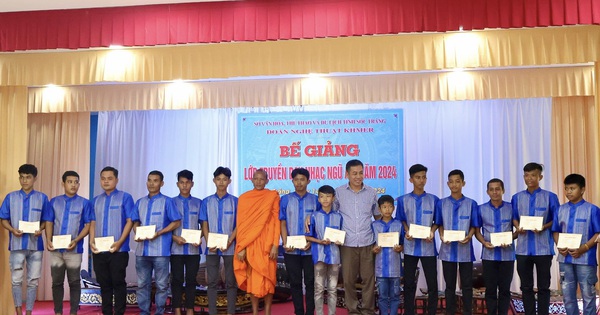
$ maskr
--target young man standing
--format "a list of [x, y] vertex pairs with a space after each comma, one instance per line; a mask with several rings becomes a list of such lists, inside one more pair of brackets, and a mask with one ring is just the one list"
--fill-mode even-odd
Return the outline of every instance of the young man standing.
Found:
[[[93, 253], [93, 262], [95, 275], [100, 286], [102, 301], [102, 314], [107, 315], [113, 315], [113, 297], [114, 299], [114, 315], [124, 315], [126, 306], [127, 286], [125, 279], [129, 256], [129, 235], [133, 225], [133, 200], [130, 194], [116, 189], [119, 171], [113, 167], [107, 166], [100, 173], [100, 183], [104, 192], [94, 198], [92, 203], [94, 215], [90, 227], [90, 247]], [[107, 251], [99, 251], [94, 240], [101, 237], [112, 238], [114, 242]]]
[[[543, 177], [542, 173], [543, 169], [542, 165], [534, 162], [525, 165], [523, 169], [523, 176], [527, 189], [514, 195], [511, 200], [513, 211], [513, 223], [519, 233], [517, 240], [516, 251], [517, 271], [521, 281], [521, 289], [523, 296], [523, 304], [526, 315], [536, 315], [536, 301], [534, 289], [533, 271], [534, 265], [537, 273], [537, 314], [544, 315], [549, 314], [551, 274], [550, 270], [554, 253], [554, 243], [551, 232], [554, 214], [558, 210], [559, 202], [556, 194], [540, 188], [539, 183]], [[542, 217], [542, 228], [528, 231], [520, 227], [521, 216]]]
[[[465, 184], [463, 171], [459, 170], [453, 170], [448, 175], [448, 185], [451, 195], [438, 201], [436, 208], [435, 224], [439, 229], [441, 244], [439, 257], [442, 261], [443, 273], [446, 287], [445, 291], [446, 301], [446, 315], [454, 315], [456, 311], [456, 295], [457, 267], [460, 273], [460, 285], [462, 293], [463, 309], [463, 314], [468, 315], [472, 314], [472, 299], [473, 295], [472, 284], [473, 280], [472, 272], [475, 259], [472, 240], [476, 228], [481, 226], [477, 217], [478, 209], [477, 203], [473, 200], [464, 196], [461, 191]], [[452, 239], [450, 235], [451, 231], [460, 235], [460, 240]]]
[[515, 255], [513, 241], [508, 242], [500, 245], [491, 243], [492, 234], [497, 233], [508, 232], [512, 234], [513, 229], [512, 222], [512, 207], [510, 203], [503, 201], [502, 197], [504, 193], [504, 184], [500, 179], [494, 178], [487, 183], [487, 193], [490, 198], [489, 202], [479, 205], [478, 217], [482, 227], [475, 230], [475, 236], [483, 246], [481, 256], [483, 268], [483, 276], [486, 290], [485, 295], [486, 306], [488, 315], [507, 315], [510, 307], [510, 286], [513, 279]]
[[[147, 183], [148, 195], [141, 198], [136, 202], [134, 209], [134, 222], [133, 227], [136, 234], [135, 242], [138, 242], [136, 249], [136, 269], [138, 280], [137, 300], [142, 315], [150, 315], [152, 283], [152, 276], [154, 271], [156, 287], [155, 301], [156, 307], [155, 315], [163, 315], [169, 287], [169, 268], [172, 240], [172, 231], [180, 226], [182, 217], [175, 207], [172, 199], [159, 192], [164, 184], [164, 175], [159, 171], [152, 171], [148, 174]], [[141, 226], [154, 226], [154, 235], [146, 237], [141, 237], [137, 235]]]
[[177, 175], [177, 184], [180, 194], [172, 199], [177, 210], [182, 217], [181, 224], [172, 234], [171, 258], [170, 256], [172, 280], [172, 305], [175, 310], [175, 315], [181, 315], [181, 303], [183, 291], [183, 284], [185, 280], [185, 299], [186, 315], [193, 315], [195, 302], [196, 290], [196, 278], [199, 268], [201, 249], [199, 248], [200, 244], [200, 240], [195, 241], [187, 240], [182, 237], [182, 229], [199, 230], [199, 216], [202, 200], [191, 196], [191, 190], [194, 185], [192, 172], [188, 170], [182, 170]]
[[570, 174], [564, 178], [565, 195], [569, 201], [559, 207], [554, 216], [552, 229], [554, 240], [558, 245], [560, 235], [580, 234], [580, 241], [572, 246], [562, 246], [558, 248], [559, 253], [558, 258], [564, 304], [567, 315], [580, 315], [577, 297], [577, 289], [580, 289], [583, 302], [582, 315], [596, 315], [596, 292], [595, 285], [598, 279], [597, 275], [596, 240], [600, 232], [600, 208], [584, 200], [583, 195], [585, 191], [585, 178], [578, 174]]
[[[21, 189], [10, 193], [6, 196], [0, 209], [1, 224], [10, 233], [9, 249], [10, 253], [9, 260], [12, 282], [12, 294], [17, 315], [22, 315], [22, 285], [24, 268], [27, 264], [27, 283], [26, 314], [31, 315], [36, 297], [39, 279], [41, 275], [43, 250], [43, 241], [41, 235], [45, 225], [42, 221], [47, 220], [50, 209], [48, 197], [44, 194], [33, 189], [37, 176], [38, 170], [34, 165], [25, 164], [20, 166], [18, 172]], [[24, 220], [23, 224], [30, 222], [35, 222], [36, 231], [24, 232], [20, 222]]]
[[[62, 177], [63, 186], [65, 194], [53, 198], [50, 202], [51, 208], [46, 225], [47, 248], [50, 255], [52, 283], [52, 291], [55, 314], [62, 315], [63, 307], [64, 287], [65, 271], [68, 279], [70, 293], [70, 315], [77, 314], [81, 292], [80, 276], [83, 248], [83, 239], [88, 235], [93, 214], [89, 200], [77, 195], [80, 185], [79, 181], [80, 177], [75, 171], [66, 171]], [[53, 243], [53, 236], [67, 236], [71, 240], [67, 248], [56, 249], [56, 244]]]
[[[435, 230], [434, 226], [435, 210], [435, 206], [439, 199], [437, 196], [425, 192], [424, 188], [427, 182], [427, 167], [420, 164], [415, 164], [409, 168], [410, 181], [413, 185], [413, 192], [402, 196], [397, 199], [398, 207], [396, 213], [396, 218], [402, 222], [405, 230], [404, 246], [405, 306], [405, 311], [407, 315], [414, 315], [415, 313], [416, 274], [417, 266], [420, 259], [427, 284], [428, 294], [428, 301], [427, 308], [428, 315], [435, 315], [437, 310], [438, 298], [437, 271], [437, 248], [434, 240]], [[425, 227], [430, 227], [430, 236], [424, 239], [418, 238], [413, 238], [409, 229], [410, 225]]]
[[231, 181], [231, 169], [220, 166], [213, 172], [213, 181], [216, 187], [216, 193], [207, 197], [203, 200], [200, 212], [200, 220], [202, 223], [202, 232], [205, 238], [208, 242], [209, 232], [229, 235], [228, 239], [227, 248], [221, 249], [215, 247], [207, 249], [206, 260], [208, 279], [208, 292], [209, 315], [217, 315], [217, 286], [220, 274], [219, 270], [221, 258], [223, 259], [225, 278], [225, 282], [227, 293], [227, 314], [231, 315], [235, 314], [237, 291], [237, 285], [233, 267], [236, 232], [236, 218], [238, 198], [226, 192]]
[[[315, 309], [314, 298], [314, 269], [312, 255], [310, 249], [310, 242], [303, 248], [294, 248], [287, 246], [287, 236], [302, 236], [305, 234], [304, 223], [317, 208], [318, 203], [317, 196], [308, 192], [307, 187], [310, 182], [310, 175], [308, 170], [304, 168], [296, 168], [291, 173], [292, 181], [295, 191], [281, 197], [280, 206], [279, 218], [281, 222], [281, 232], [283, 244], [285, 251], [284, 258], [290, 284], [290, 288], [295, 311], [295, 315], [305, 315], [314, 314]], [[306, 292], [306, 309], [304, 304], [303, 279]]]
[[[375, 243], [374, 235], [371, 225], [373, 217], [377, 220], [381, 217], [377, 204], [377, 194], [374, 189], [364, 184], [364, 176], [363, 163], [359, 160], [349, 160], [346, 165], [346, 176], [348, 183], [336, 188], [334, 208], [340, 212], [343, 218], [343, 229], [346, 233], [345, 241], [341, 249], [342, 274], [344, 279], [345, 301], [349, 314], [374, 315], [375, 265], [374, 255], [372, 251]], [[359, 274], [362, 280], [362, 304], [360, 307], [358, 302], [355, 283]]]

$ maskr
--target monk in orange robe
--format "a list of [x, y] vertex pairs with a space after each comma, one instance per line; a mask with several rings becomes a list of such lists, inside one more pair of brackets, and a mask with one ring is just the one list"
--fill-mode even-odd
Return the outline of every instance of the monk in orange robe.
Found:
[[253, 314], [258, 314], [259, 298], [264, 298], [265, 314], [270, 315], [273, 295], [275, 291], [277, 261], [280, 233], [279, 208], [280, 196], [275, 190], [264, 189], [268, 181], [268, 174], [260, 168], [253, 175], [252, 181], [254, 189], [243, 194], [238, 198], [236, 249], [235, 247], [234, 272], [239, 288], [245, 291], [251, 295]]

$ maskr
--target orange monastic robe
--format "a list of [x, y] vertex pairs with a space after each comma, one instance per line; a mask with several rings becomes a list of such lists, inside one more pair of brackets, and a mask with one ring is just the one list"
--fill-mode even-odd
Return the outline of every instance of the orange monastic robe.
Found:
[[[273, 245], [278, 246], [280, 235], [279, 206], [280, 198], [278, 192], [268, 189], [249, 191], [241, 195], [238, 200], [237, 221], [236, 225], [237, 231], [234, 264], [234, 272], [239, 288], [257, 297], [262, 297], [275, 291], [277, 262], [268, 257]], [[237, 253], [246, 248], [246, 261], [242, 262], [237, 259]]]

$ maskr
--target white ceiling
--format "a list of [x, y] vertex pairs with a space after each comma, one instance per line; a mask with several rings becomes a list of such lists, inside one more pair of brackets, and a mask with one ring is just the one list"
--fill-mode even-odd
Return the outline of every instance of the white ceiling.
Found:
[[138, 6], [141, 5], [164, 4], [191, 2], [210, 2], [237, 1], [235, 0], [0, 0], [0, 12], [33, 11], [45, 10], [68, 9], [90, 8], [107, 7]]

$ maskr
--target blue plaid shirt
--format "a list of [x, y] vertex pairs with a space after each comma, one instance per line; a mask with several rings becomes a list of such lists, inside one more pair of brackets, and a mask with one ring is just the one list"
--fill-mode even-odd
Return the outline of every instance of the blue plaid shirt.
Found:
[[[527, 190], [522, 191], [514, 195], [511, 200], [511, 204], [513, 209], [513, 220], [520, 220], [520, 215], [531, 216], [543, 216], [543, 224], [547, 224], [553, 220], [554, 214], [558, 209], [559, 205], [558, 199], [555, 193], [538, 188], [532, 194]], [[530, 256], [541, 255], [554, 255], [554, 242], [549, 228], [541, 232], [537, 233], [533, 231], [527, 231], [523, 234], [519, 234], [517, 240], [516, 255], [526, 255]]]
[[[491, 237], [490, 233], [507, 232], [513, 232], [512, 215], [512, 208], [511, 204], [507, 202], [503, 202], [499, 208], [494, 207], [490, 201], [479, 206], [478, 216], [481, 223], [481, 232], [486, 242], [490, 242]], [[515, 260], [515, 251], [514, 244], [508, 247], [497, 247], [490, 249], [482, 246], [481, 260], [503, 261], [511, 261]]]
[[[311, 215], [310, 226], [310, 230], [306, 235], [323, 241], [326, 227], [342, 230], [343, 228], [343, 217], [338, 211], [331, 210], [328, 214], [319, 207], [319, 209]], [[311, 247], [313, 263], [316, 264], [320, 261], [329, 264], [340, 264], [340, 253], [339, 246], [334, 243], [327, 245], [318, 244], [314, 243]]]
[[[236, 226], [236, 216], [237, 212], [238, 198], [229, 194], [224, 195], [223, 198], [219, 198], [216, 193], [205, 198], [202, 203], [199, 219], [203, 222], [207, 222], [211, 233], [215, 233], [231, 235]], [[224, 251], [218, 250], [215, 252], [206, 251], [206, 255], [223, 255], [227, 256], [234, 255], [235, 245], [235, 240], [228, 249]]]
[[[47, 220], [53, 222], [53, 235], [71, 235], [71, 239], [75, 239], [83, 229], [85, 224], [89, 224], [94, 217], [91, 204], [87, 199], [77, 195], [70, 197], [66, 195], [61, 195], [53, 198], [50, 202], [52, 211], [49, 211], [50, 215]], [[82, 253], [83, 253], [83, 239], [78, 242], [76, 248], [69, 252]], [[60, 249], [59, 252], [68, 252], [66, 249]]]
[[[93, 200], [94, 217], [91, 221], [96, 221], [95, 237], [106, 237], [113, 236], [115, 242], [119, 240], [122, 235], [123, 231], [128, 219], [135, 221], [134, 205], [132, 196], [128, 193], [116, 189], [109, 194], [103, 193], [97, 196]], [[129, 252], [130, 248], [129, 241], [129, 235], [128, 235], [120, 248], [119, 252]]]
[[[304, 227], [305, 219], [311, 215], [317, 209], [318, 203], [318, 197], [313, 194], [307, 193], [302, 197], [295, 192], [292, 192], [282, 197], [280, 201], [280, 209], [279, 218], [281, 221], [285, 220], [288, 234], [290, 236], [305, 235], [305, 229]], [[302, 251], [297, 249], [290, 252], [286, 252], [286, 254], [303, 255], [311, 255], [311, 250]]]
[[[435, 207], [439, 199], [437, 196], [427, 193], [421, 195], [417, 195], [413, 193], [409, 193], [398, 198], [397, 200], [396, 219], [406, 223], [410, 228], [410, 224], [414, 224], [432, 227], [435, 217]], [[438, 254], [435, 241], [430, 242], [420, 239], [407, 240], [405, 237], [404, 242], [404, 254], [418, 257], [433, 256], [437, 256]]]
[[[465, 232], [465, 236], [469, 234], [469, 229], [473, 227], [477, 228], [481, 226], [477, 216], [478, 208], [477, 203], [473, 200], [464, 196], [457, 200], [449, 196], [438, 201], [436, 208], [436, 216], [435, 223], [439, 226], [443, 226], [444, 230], [459, 230]], [[440, 248], [439, 259], [444, 261], [455, 262], [470, 262], [475, 261], [472, 239], [466, 244], [462, 244], [458, 242], [452, 242], [449, 244], [441, 243]]]
[[[376, 254], [375, 259], [375, 277], [396, 277], [398, 278], [402, 276], [402, 269], [401, 254], [393, 250], [395, 249], [388, 247], [382, 247], [380, 253]], [[398, 244], [402, 245], [404, 237], [404, 229], [401, 221], [395, 220], [391, 220], [387, 223], [380, 219], [372, 223], [375, 239], [377, 239], [379, 233], [399, 232]]]
[[[591, 237], [600, 231], [600, 211], [598, 207], [584, 200], [574, 204], [568, 202], [560, 206], [553, 219], [552, 232], [567, 233], [582, 234], [581, 245], [588, 242]], [[565, 256], [558, 254], [558, 262], [573, 264], [597, 266], [596, 253], [596, 244], [594, 241], [594, 245], [586, 252], [578, 258], [574, 258], [570, 255]]]
[[[202, 200], [191, 196], [186, 198], [179, 195], [173, 198], [174, 205], [181, 216], [181, 225], [173, 231], [173, 234], [177, 236], [181, 236], [182, 230], [185, 229], [200, 230], [199, 225], [200, 220], [199, 219], [200, 209]], [[175, 242], [172, 242], [171, 249], [171, 255], [197, 255], [201, 254], [201, 248], [187, 243], [183, 245], [180, 245]]]
[[[32, 222], [49, 220], [48, 215], [50, 211], [50, 204], [46, 195], [38, 191], [33, 190], [28, 194], [21, 190], [17, 190], [8, 194], [4, 200], [0, 209], [0, 219], [8, 220], [13, 228], [18, 229], [19, 221], [25, 221]], [[11, 233], [10, 233], [9, 250], [35, 250], [44, 251], [43, 240], [41, 236], [34, 236], [34, 234], [24, 234], [18, 238]]]
[[[141, 198], [136, 202], [135, 209], [137, 219], [143, 226], [156, 225], [156, 232], [168, 226], [171, 222], [181, 220], [181, 216], [174, 204], [172, 199], [160, 193], [152, 197], [146, 196]], [[136, 256], [170, 256], [171, 252], [172, 232], [168, 232], [159, 236], [153, 240], [145, 240], [137, 244], [136, 252]]]

